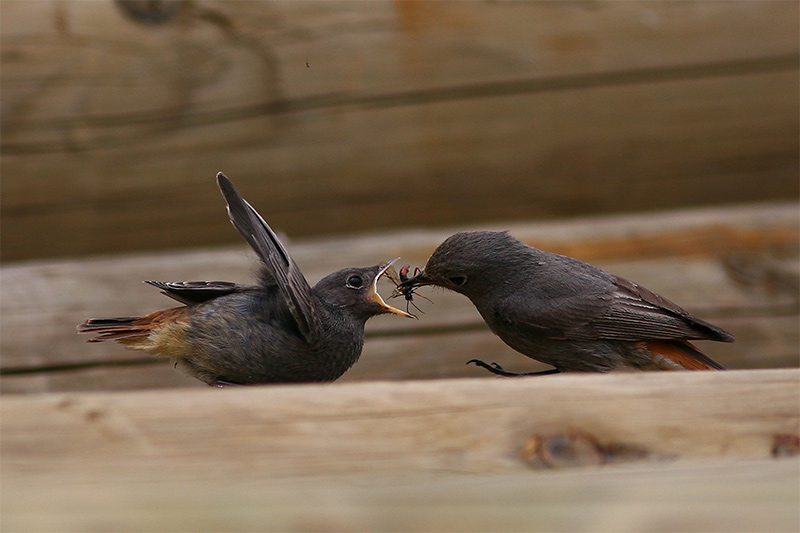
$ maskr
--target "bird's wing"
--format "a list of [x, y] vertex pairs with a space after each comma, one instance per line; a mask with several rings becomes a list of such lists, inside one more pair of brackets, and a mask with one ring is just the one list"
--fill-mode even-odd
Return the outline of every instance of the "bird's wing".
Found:
[[616, 278], [616, 287], [612, 294], [612, 304], [602, 316], [591, 325], [605, 338], [624, 340], [653, 339], [706, 339], [727, 342], [734, 341], [733, 335], [721, 328], [695, 317], [673, 302], [633, 282], [620, 278]]
[[231, 222], [256, 252], [270, 271], [283, 296], [300, 332], [309, 344], [315, 344], [319, 339], [321, 328], [311, 287], [291, 257], [274, 232], [259, 214], [240, 194], [229, 179], [223, 173], [217, 173], [217, 183], [228, 205], [228, 212]]
[[531, 328], [539, 334], [552, 338], [579, 340], [605, 339], [626, 341], [688, 339], [709, 339], [723, 341], [733, 341], [733, 336], [725, 330], [694, 317], [672, 302], [632, 282], [618, 277], [604, 290], [577, 292], [565, 297], [524, 302], [516, 298], [501, 311], [508, 322], [524, 328]]
[[600, 318], [611, 303], [612, 297], [608, 294], [599, 292], [591, 295], [584, 293], [565, 296], [531, 297], [522, 293], [516, 293], [498, 305], [492, 320], [525, 330], [530, 330], [532, 334], [554, 339], [574, 339], [577, 332], [581, 331], [594, 321]]
[[252, 288], [247, 286], [237, 284], [232, 282], [220, 281], [195, 281], [165, 282], [148, 280], [144, 282], [160, 289], [163, 294], [177, 301], [186, 305], [196, 304], [208, 301], [218, 297]]

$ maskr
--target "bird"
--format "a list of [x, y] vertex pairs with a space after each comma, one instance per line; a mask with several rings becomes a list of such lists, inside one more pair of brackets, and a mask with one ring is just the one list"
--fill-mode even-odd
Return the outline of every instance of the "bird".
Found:
[[365, 321], [374, 316], [389, 313], [414, 318], [408, 313], [386, 304], [377, 291], [378, 280], [389, 270], [396, 259], [384, 264], [369, 267], [341, 269], [324, 277], [312, 288], [276, 234], [254, 208], [246, 201], [227, 177], [221, 172], [216, 175], [217, 184], [227, 204], [227, 211], [231, 222], [255, 251], [261, 263], [256, 285], [244, 285], [223, 281], [190, 281], [176, 282], [144, 281], [183, 305], [140, 316], [89, 319], [77, 326], [78, 332], [97, 335], [87, 342], [115, 341], [129, 347], [180, 362], [194, 377], [213, 386], [334, 381], [346, 372], [358, 359], [363, 349]]
[[724, 370], [723, 366], [702, 353], [689, 341], [704, 339], [732, 343], [734, 336], [723, 329], [694, 316], [676, 304], [636, 283], [619, 277], [578, 259], [541, 250], [526, 244], [504, 231], [470, 231], [453, 234], [437, 247], [419, 274], [402, 282], [397, 289], [404, 294], [412, 294], [418, 287], [432, 285], [460, 293], [472, 302], [492, 332], [513, 349], [554, 368], [538, 372], [518, 373], [507, 371], [496, 363], [489, 364], [479, 359], [469, 361], [496, 374], [506, 376], [549, 374], [561, 372], [604, 372], [620, 370]]

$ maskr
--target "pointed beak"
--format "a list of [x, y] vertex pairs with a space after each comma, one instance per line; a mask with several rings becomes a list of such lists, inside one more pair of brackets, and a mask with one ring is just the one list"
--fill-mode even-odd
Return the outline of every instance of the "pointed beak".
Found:
[[379, 270], [372, 283], [371, 290], [371, 299], [375, 302], [387, 313], [395, 314], [409, 318], [417, 318], [406, 312], [387, 304], [380, 295], [377, 290], [377, 284], [380, 278], [389, 273], [390, 278], [394, 272], [392, 265], [395, 262], [400, 258], [398, 257], [380, 266]]
[[424, 271], [417, 275], [402, 282], [400, 286], [405, 289], [411, 289], [422, 286], [436, 284], [425, 277]]

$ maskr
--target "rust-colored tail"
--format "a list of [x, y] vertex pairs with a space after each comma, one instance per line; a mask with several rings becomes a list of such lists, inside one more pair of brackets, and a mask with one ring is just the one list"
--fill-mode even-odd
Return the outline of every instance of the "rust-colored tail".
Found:
[[187, 312], [187, 307], [178, 307], [169, 309], [157, 311], [141, 317], [92, 318], [77, 326], [78, 333], [87, 333], [97, 335], [86, 342], [101, 342], [109, 340], [114, 340], [126, 344], [136, 344], [145, 340], [153, 333], [168, 324], [173, 323], [186, 316]]
[[117, 317], [113, 318], [92, 318], [77, 326], [78, 333], [85, 333], [96, 334], [97, 336], [86, 341], [89, 342], [100, 342], [108, 340], [116, 340], [124, 338], [139, 336], [145, 336], [149, 334], [149, 329], [143, 324], [136, 324], [144, 317]]
[[694, 345], [687, 341], [679, 340], [672, 341], [649, 341], [645, 343], [648, 349], [654, 355], [661, 356], [682, 367], [689, 370], [726, 370], [723, 366], [708, 357], [698, 350]]

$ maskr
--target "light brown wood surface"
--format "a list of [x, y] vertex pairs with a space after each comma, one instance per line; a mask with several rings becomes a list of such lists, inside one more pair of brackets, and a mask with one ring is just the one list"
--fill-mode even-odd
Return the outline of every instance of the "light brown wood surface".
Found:
[[211, 181], [216, 170], [226, 171], [275, 227], [297, 237], [413, 225], [421, 227], [798, 198], [798, 4], [790, 1], [536, 2], [295, 1], [257, 2], [202, 0], [178, 3], [176, 16], [154, 25], [126, 15], [121, 6], [138, 2], [2, 1], [2, 41], [2, 257], [5, 261], [96, 253], [178, 248], [237, 242], [230, 232], [215, 223], [220, 198]]
[[[602, 531], [791, 531], [797, 520], [797, 442], [800, 417], [800, 369], [718, 372], [679, 372], [549, 376], [544, 378], [371, 383], [112, 393], [87, 393], [5, 397], [0, 405], [0, 449], [3, 465], [2, 518], [3, 530], [197, 530], [527, 530], [582, 529]], [[532, 439], [577, 434], [605, 456], [563, 453], [552, 469], [534, 461], [524, 452]], [[776, 448], [785, 436], [791, 444]]]
[[[703, 342], [701, 348], [728, 368], [798, 367], [798, 241], [800, 237], [796, 204], [761, 205], [511, 225], [512, 234], [536, 246], [587, 260], [670, 298], [697, 315], [732, 331], [737, 337], [735, 344]], [[5, 393], [75, 390], [111, 390], [204, 385], [172, 368], [171, 364], [111, 343], [86, 344], [74, 327], [88, 317], [141, 315], [173, 304], [141, 279], [172, 280], [221, 279], [247, 283], [255, 267], [253, 253], [242, 247], [169, 254], [128, 255], [75, 261], [33, 262], [0, 268], [0, 354], [0, 386]], [[513, 351], [491, 334], [470, 302], [457, 294], [424, 289], [420, 292], [435, 301], [415, 300], [424, 311], [417, 322], [394, 316], [379, 317], [368, 322], [367, 340], [361, 360], [341, 379], [349, 381], [489, 376], [485, 371], [463, 364], [473, 357], [497, 362], [517, 371], [545, 368]], [[312, 283], [333, 270], [347, 266], [375, 264], [399, 256], [411, 265], [423, 265], [429, 253], [454, 230], [394, 232], [344, 238], [289, 242], [289, 250]], [[234, 232], [220, 211], [217, 223]], [[393, 287], [386, 281], [381, 290], [387, 296]]]
[[713, 461], [689, 465], [652, 465], [612, 467], [580, 475], [573, 471], [531, 475], [528, 471], [490, 475], [463, 475], [441, 472], [430, 478], [414, 480], [377, 477], [357, 482], [314, 478], [282, 479], [265, 478], [246, 482], [210, 477], [190, 480], [109, 477], [97, 484], [78, 477], [48, 485], [17, 483], [18, 490], [4, 495], [1, 523], [5, 531], [77, 532], [114, 530], [195, 532], [244, 531], [421, 531], [485, 532], [490, 531], [591, 531], [612, 533], [733, 532], [795, 533], [798, 529], [798, 461], [791, 460]]

